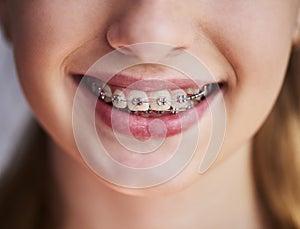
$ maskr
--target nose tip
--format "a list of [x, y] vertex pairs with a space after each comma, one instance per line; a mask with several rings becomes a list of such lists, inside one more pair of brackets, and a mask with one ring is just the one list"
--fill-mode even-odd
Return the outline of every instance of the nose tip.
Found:
[[145, 5], [141, 4], [140, 6], [130, 9], [119, 17], [118, 20], [113, 21], [109, 26], [106, 35], [107, 41], [110, 46], [125, 55], [137, 57], [141, 59], [145, 59], [145, 55], [150, 55], [144, 51], [149, 51], [153, 52], [155, 50], [143, 50], [140, 45], [138, 49], [133, 45], [136, 44], [149, 43], [164, 44], [171, 47], [165, 55], [172, 56], [180, 54], [183, 49], [188, 49], [194, 39], [192, 31], [189, 27], [191, 24], [186, 17], [180, 17], [177, 9], [176, 13], [170, 13], [170, 7], [162, 9], [163, 6], [158, 4], [148, 5], [150, 4]]

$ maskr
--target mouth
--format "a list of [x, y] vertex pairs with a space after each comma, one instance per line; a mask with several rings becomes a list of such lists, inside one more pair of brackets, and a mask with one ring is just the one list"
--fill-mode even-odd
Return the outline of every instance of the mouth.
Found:
[[[168, 82], [160, 80], [142, 80], [126, 85], [117, 80], [105, 82], [94, 76], [78, 74], [72, 74], [73, 78], [77, 85], [82, 85], [90, 95], [97, 98], [96, 115], [106, 124], [112, 128], [112, 121], [114, 122], [114, 128], [119, 132], [127, 135], [131, 134], [138, 139], [146, 139], [153, 137], [172, 136], [178, 134], [187, 129], [202, 117], [209, 104], [209, 100], [211, 100], [226, 87], [225, 81], [206, 83], [198, 83], [187, 81], [173, 81]], [[152, 128], [150, 133], [150, 122], [156, 119], [160, 119], [165, 125], [167, 133], [163, 133], [158, 126], [156, 130]], [[121, 120], [129, 120], [127, 124], [130, 128], [130, 133], [122, 127], [125, 123]], [[112, 119], [112, 111], [117, 115]], [[196, 111], [197, 117], [194, 116]], [[127, 82], [125, 79], [123, 82]]]

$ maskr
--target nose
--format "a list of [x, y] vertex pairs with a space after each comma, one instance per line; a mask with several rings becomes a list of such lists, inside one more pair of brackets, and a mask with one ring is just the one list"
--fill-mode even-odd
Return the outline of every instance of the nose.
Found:
[[140, 59], [144, 59], [145, 52], [140, 49], [136, 49], [131, 45], [139, 43], [150, 42], [166, 44], [172, 47], [166, 55], [178, 55], [181, 51], [189, 48], [194, 40], [194, 36], [192, 28], [192, 24], [187, 14], [183, 11], [184, 7], [179, 7], [184, 1], [172, 1], [172, 3], [177, 2], [177, 4], [171, 4], [170, 1], [160, 0], [136, 0], [133, 5], [128, 7], [109, 25], [106, 36], [109, 44], [114, 49], [119, 50], [124, 54], [139, 57]]

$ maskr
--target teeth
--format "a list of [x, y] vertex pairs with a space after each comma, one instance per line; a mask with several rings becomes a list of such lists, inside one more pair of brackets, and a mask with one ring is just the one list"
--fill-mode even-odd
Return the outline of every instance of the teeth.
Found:
[[113, 95], [112, 100], [113, 106], [120, 109], [123, 109], [127, 107], [127, 102], [124, 94], [121, 90], [117, 89], [116, 89]]
[[138, 114], [147, 117], [152, 115], [156, 115], [160, 116], [165, 112], [169, 112], [175, 114], [192, 108], [198, 104], [203, 98], [208, 96], [213, 91], [216, 86], [215, 84], [210, 84], [204, 85], [201, 89], [197, 88], [176, 89], [171, 91], [167, 90], [163, 90], [155, 91], [149, 93], [149, 98], [145, 91], [137, 90], [132, 90], [127, 93], [127, 97], [120, 89], [115, 89], [113, 95], [110, 86], [93, 77], [86, 77], [84, 81], [85, 84], [93, 94], [108, 103], [112, 103], [115, 108], [122, 109], [126, 109], [131, 114]]
[[86, 81], [91, 90], [93, 94], [99, 97], [105, 101], [106, 102], [111, 102], [112, 94], [110, 87], [108, 85], [104, 85], [100, 80], [96, 79], [91, 80], [90, 78], [87, 78]]
[[186, 101], [187, 95], [185, 91], [181, 89], [177, 89], [177, 90], [172, 91], [171, 98], [172, 104], [172, 108], [177, 109], [185, 109], [187, 105], [187, 99]]
[[187, 102], [186, 108], [187, 110], [193, 108], [195, 106], [195, 102], [192, 100], [191, 100]]
[[127, 97], [128, 105], [129, 110], [134, 111], [145, 111], [149, 110], [149, 106], [148, 97], [146, 93], [142, 91], [138, 90], [133, 90], [131, 91], [130, 91]]
[[165, 111], [169, 109], [171, 105], [170, 103], [171, 99], [171, 95], [170, 95], [169, 91], [165, 90], [160, 90], [162, 91], [156, 91], [151, 93], [150, 97], [153, 98], [153, 99], [150, 104], [150, 106], [151, 110], [160, 111]]
[[111, 88], [107, 85], [105, 85], [102, 90], [102, 100], [103, 98], [105, 102], [111, 102], [112, 100], [112, 93]]
[[200, 89], [198, 88], [188, 88], [185, 90], [187, 94], [192, 95], [196, 94], [200, 92]]

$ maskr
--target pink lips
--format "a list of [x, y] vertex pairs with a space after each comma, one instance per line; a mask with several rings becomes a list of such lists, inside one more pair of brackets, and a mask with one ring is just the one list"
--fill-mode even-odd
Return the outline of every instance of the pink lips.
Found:
[[108, 83], [109, 85], [116, 86], [120, 88], [130, 88], [130, 85], [134, 85], [135, 89], [144, 90], [142, 91], [160, 90], [168, 88], [168, 89], [175, 88], [173, 89], [182, 88], [200, 88], [206, 84], [213, 83], [212, 79], [202, 80], [200, 81], [183, 78], [182, 75], [178, 76], [172, 74], [172, 78], [163, 75], [157, 76], [149, 76], [143, 75], [139, 77], [130, 76], [125, 74], [114, 74], [112, 78], [110, 74], [105, 74], [97, 72], [90, 71], [89, 75], [97, 78], [104, 82]]
[[[95, 113], [96, 118], [96, 122], [98, 126], [102, 123], [119, 133], [131, 136], [132, 135], [136, 138], [143, 140], [149, 139], [151, 137], [155, 137], [157, 138], [174, 136], [181, 133], [197, 123], [204, 114], [209, 105], [207, 100], [212, 100], [219, 91], [218, 91], [202, 101], [193, 108], [189, 110], [176, 114], [164, 115], [160, 117], [145, 117], [124, 112], [116, 109], [101, 100], [97, 101]], [[113, 77], [109, 82], [109, 84], [120, 87], [124, 87], [129, 86], [134, 83], [141, 79], [139, 79], [127, 76], [117, 75], [117, 77]], [[172, 84], [182, 88], [198, 87], [207, 83], [202, 82], [198, 84], [191, 80], [179, 79], [170, 80]], [[152, 89], [153, 90], [165, 89], [167, 84], [163, 84], [157, 85], [157, 80], [154, 80], [155, 83], [151, 85], [150, 80], [146, 79], [147, 84], [138, 84], [144, 91]], [[94, 100], [93, 95], [87, 90], [87, 96]], [[155, 119], [159, 120], [160, 125], [153, 125]]]
[[[130, 135], [132, 134], [135, 137], [139, 139], [147, 139], [151, 137], [169, 137], [178, 134], [187, 129], [197, 121], [203, 114], [208, 107], [208, 103], [204, 100], [194, 108], [190, 110], [176, 114], [172, 114], [156, 118], [148, 118], [136, 115], [133, 115], [114, 109], [109, 105], [99, 100], [96, 107], [96, 116], [102, 120], [106, 125], [118, 132], [123, 134]], [[164, 125], [164, 127], [160, 126], [151, 126], [151, 122], [155, 119], [159, 119]], [[165, 128], [166, 132], [163, 131]]]

